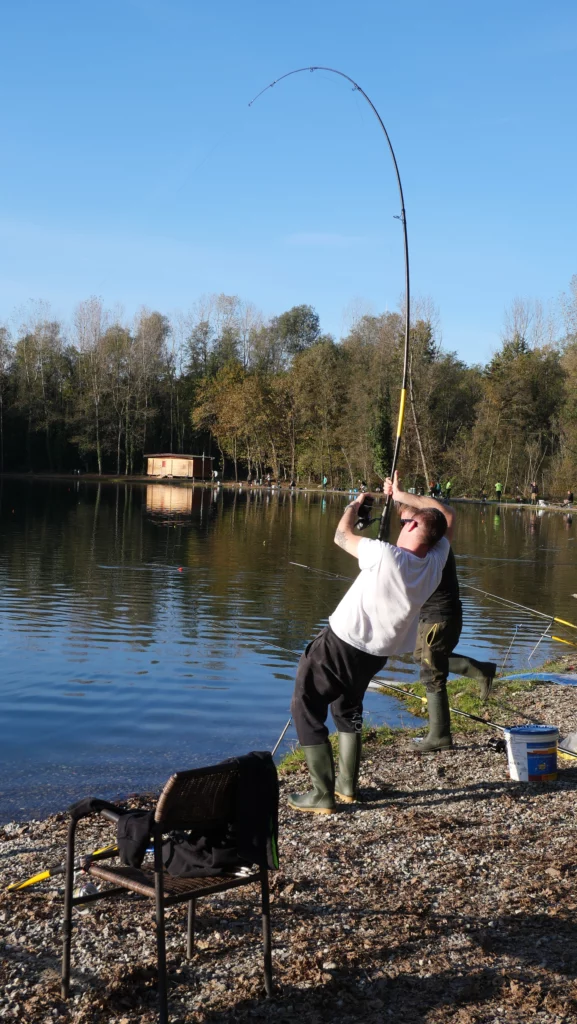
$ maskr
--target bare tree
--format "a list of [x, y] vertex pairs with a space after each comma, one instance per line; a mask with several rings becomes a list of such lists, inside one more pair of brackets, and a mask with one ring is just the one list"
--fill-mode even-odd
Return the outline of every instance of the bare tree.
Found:
[[62, 417], [62, 375], [63, 369], [62, 354], [63, 350], [62, 325], [53, 316], [48, 303], [39, 300], [33, 301], [18, 311], [19, 324], [14, 354], [14, 377], [17, 407], [25, 414], [27, 421], [27, 464], [31, 469], [31, 443], [33, 434], [43, 434], [48, 468], [53, 469], [52, 430], [55, 421]]
[[517, 297], [505, 311], [501, 336], [503, 341], [522, 340], [529, 348], [533, 349], [554, 343], [557, 330], [557, 318], [552, 304], [545, 305], [538, 299], [532, 299]]
[[106, 385], [106, 359], [101, 342], [109, 323], [109, 315], [104, 309], [100, 298], [93, 296], [77, 305], [74, 315], [74, 324], [77, 346], [82, 358], [83, 383], [92, 417], [92, 442], [96, 455], [99, 475], [102, 474], [103, 463], [102, 458], [103, 453], [101, 431], [101, 411]]
[[264, 319], [262, 314], [253, 303], [243, 301], [239, 303], [238, 312], [239, 353], [241, 362], [245, 371], [251, 365], [254, 341], [257, 332], [263, 327]]
[[568, 293], [562, 293], [559, 304], [562, 319], [566, 336], [570, 338], [577, 338], [577, 275], [573, 275], [570, 282]]
[[6, 325], [0, 325], [0, 473], [4, 471], [4, 420], [6, 397], [8, 390], [10, 378], [10, 371], [13, 354], [9, 330]]
[[168, 318], [156, 311], [151, 311], [142, 306], [135, 319], [134, 329], [135, 353], [135, 395], [137, 403], [136, 415], [139, 422], [139, 447], [145, 452], [149, 420], [155, 415], [156, 410], [153, 405], [153, 396], [166, 372], [168, 360], [167, 342], [172, 332], [172, 327]]

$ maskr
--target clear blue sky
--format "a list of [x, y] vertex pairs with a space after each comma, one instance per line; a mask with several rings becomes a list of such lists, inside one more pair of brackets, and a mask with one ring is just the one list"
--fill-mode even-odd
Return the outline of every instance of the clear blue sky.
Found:
[[49, 300], [56, 314], [68, 318], [79, 300], [98, 293], [109, 306], [120, 302], [130, 316], [141, 303], [166, 313], [190, 306], [201, 293], [225, 291], [251, 300], [269, 316], [304, 301], [318, 310], [323, 328], [340, 336], [344, 309], [360, 300], [375, 312], [395, 308], [403, 290], [402, 240], [393, 168], [377, 125], [364, 101], [336, 76], [300, 75], [278, 85], [249, 109], [248, 101], [266, 84], [292, 68], [315, 63], [335, 66], [360, 82], [382, 114], [397, 154], [405, 193], [414, 293], [430, 296], [440, 309], [444, 344], [469, 361], [485, 360], [498, 344], [504, 309], [516, 296], [555, 298], [577, 271], [577, 6], [573, 0], [502, 0], [393, 3], [383, 0], [354, 4], [340, 0], [286, 0], [280, 3], [228, 0], [202, 4], [189, 0], [18, 0], [1, 8], [0, 320], [29, 297]]

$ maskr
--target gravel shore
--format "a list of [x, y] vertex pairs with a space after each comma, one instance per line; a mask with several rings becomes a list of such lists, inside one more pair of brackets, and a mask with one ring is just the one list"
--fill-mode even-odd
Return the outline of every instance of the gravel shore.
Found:
[[[272, 876], [274, 967], [278, 995], [269, 1002], [263, 998], [257, 894], [249, 887], [198, 903], [198, 950], [193, 961], [185, 961], [185, 908], [168, 910], [167, 929], [172, 1024], [251, 1020], [295, 1024], [399, 1021], [403, 1024], [525, 1024], [529, 1021], [557, 1024], [577, 1021], [577, 969], [575, 807], [577, 762], [560, 761], [559, 781], [544, 785], [517, 783], [509, 780], [506, 757], [489, 747], [490, 731], [458, 736], [453, 751], [419, 757], [402, 734], [386, 745], [368, 743], [362, 769], [363, 802], [332, 816], [301, 815], [286, 808], [286, 792], [307, 787], [304, 769], [281, 780], [281, 871]], [[0, 1019], [36, 1024], [57, 1021], [73, 1024], [150, 1024], [157, 1019], [153, 907], [147, 902], [103, 901], [75, 913], [71, 998], [66, 1005], [58, 996], [62, 878], [57, 877], [31, 890], [0, 895]], [[67, 817], [62, 813], [44, 820], [0, 826], [0, 888], [64, 857]], [[529, 718], [558, 724], [563, 732], [577, 731], [577, 689], [543, 685], [490, 704], [487, 717], [520, 724]], [[79, 826], [84, 851], [114, 840], [108, 824], [92, 819]]]

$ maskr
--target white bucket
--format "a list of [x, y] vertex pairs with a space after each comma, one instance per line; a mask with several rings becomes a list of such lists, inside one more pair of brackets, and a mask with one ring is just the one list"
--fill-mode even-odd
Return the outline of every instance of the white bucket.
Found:
[[505, 730], [505, 735], [510, 778], [517, 781], [555, 781], [557, 777], [557, 747], [559, 731], [557, 727], [545, 725], [516, 726]]

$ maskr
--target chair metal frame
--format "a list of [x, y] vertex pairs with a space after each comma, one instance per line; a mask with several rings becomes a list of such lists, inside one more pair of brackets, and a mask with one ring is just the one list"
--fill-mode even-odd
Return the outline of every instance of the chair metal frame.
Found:
[[[83, 869], [90, 876], [112, 884], [113, 888], [74, 897], [75, 853], [76, 829], [81, 818], [73, 818], [69, 825], [67, 845], [63, 927], [63, 950], [61, 992], [63, 1000], [68, 998], [70, 986], [72, 933], [72, 912], [74, 907], [110, 897], [133, 893], [155, 900], [158, 976], [159, 1024], [168, 1024], [168, 1002], [165, 927], [165, 908], [188, 901], [186, 956], [190, 959], [194, 952], [196, 902], [201, 897], [260, 882], [265, 988], [268, 998], [273, 994], [272, 967], [272, 948], [268, 868], [263, 864], [247, 875], [240, 876], [231, 874], [209, 877], [175, 878], [165, 873], [162, 854], [163, 837], [168, 831], [196, 829], [230, 822], [239, 774], [235, 763], [224, 764], [177, 773], [168, 780], [157, 803], [152, 833], [154, 852], [153, 871], [145, 865], [142, 869], [111, 866], [104, 867], [88, 858]], [[97, 812], [110, 821], [117, 821], [119, 815], [107, 809]]]

